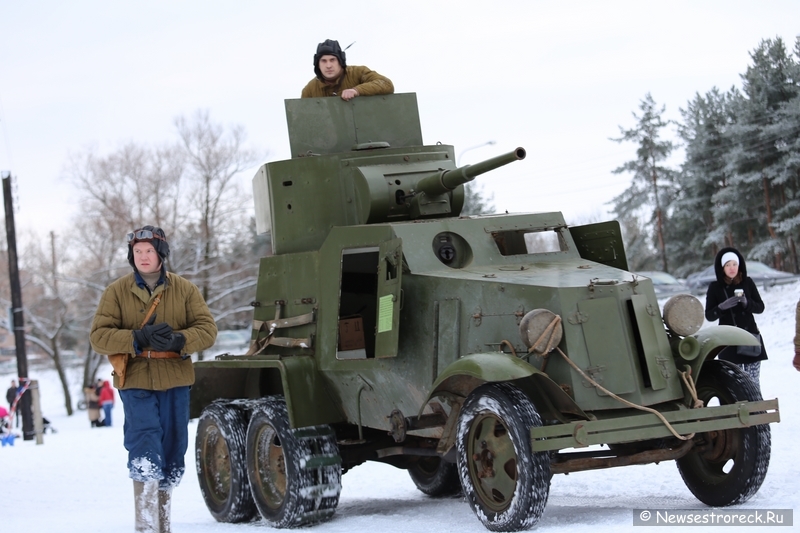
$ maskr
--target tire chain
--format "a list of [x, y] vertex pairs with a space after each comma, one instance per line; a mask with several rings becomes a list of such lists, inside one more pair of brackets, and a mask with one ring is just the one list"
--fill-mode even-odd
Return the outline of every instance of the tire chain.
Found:
[[302, 466], [307, 471], [312, 472], [312, 477], [318, 483], [300, 488], [300, 494], [305, 500], [314, 501], [313, 507], [297, 518], [296, 527], [322, 521], [329, 519], [334, 513], [337, 506], [341, 489], [341, 474], [335, 475], [336, 470], [341, 471], [341, 458], [339, 454], [334, 431], [328, 426], [313, 426], [292, 430], [293, 434], [307, 454]]

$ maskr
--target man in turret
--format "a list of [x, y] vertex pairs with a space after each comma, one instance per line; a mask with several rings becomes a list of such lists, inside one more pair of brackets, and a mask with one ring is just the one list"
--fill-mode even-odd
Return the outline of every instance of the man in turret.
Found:
[[326, 40], [318, 45], [314, 60], [314, 71], [316, 75], [302, 90], [301, 98], [338, 96], [347, 101], [358, 96], [365, 96], [391, 94], [395, 91], [391, 80], [364, 66], [347, 66], [345, 53], [341, 48], [337, 40]]

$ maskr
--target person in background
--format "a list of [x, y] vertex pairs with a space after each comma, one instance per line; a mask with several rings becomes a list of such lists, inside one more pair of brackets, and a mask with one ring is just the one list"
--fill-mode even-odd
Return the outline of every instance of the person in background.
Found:
[[102, 295], [91, 326], [90, 341], [96, 352], [108, 355], [113, 368], [113, 380], [123, 404], [125, 419], [123, 427], [124, 445], [128, 452], [128, 469], [134, 485], [135, 527], [136, 532], [170, 532], [171, 491], [181, 480], [185, 470], [184, 459], [188, 446], [189, 390], [196, 377], [190, 354], [213, 346], [217, 332], [216, 324], [199, 290], [193, 283], [167, 270], [165, 263], [171, 250], [162, 228], [147, 225], [128, 234], [128, 261], [133, 271], [110, 284]]
[[9, 416], [9, 412], [4, 406], [0, 405], [0, 443], [4, 448], [7, 444], [13, 446], [14, 440], [19, 436], [12, 431], [12, 425]]
[[793, 365], [796, 370], [800, 371], [800, 302], [799, 300], [796, 309], [796, 334], [794, 338], [795, 354], [793, 361]]
[[316, 75], [303, 89], [301, 93], [301, 98], [339, 96], [344, 100], [348, 101], [359, 96], [365, 96], [391, 94], [395, 91], [392, 81], [365, 66], [347, 66], [345, 53], [336, 40], [327, 40], [318, 44], [316, 53], [314, 57], [314, 71]]
[[104, 426], [100, 419], [100, 408], [99, 399], [95, 386], [86, 386], [84, 390], [85, 401], [87, 406], [87, 414], [92, 428]]
[[[753, 314], [763, 313], [765, 307], [755, 283], [747, 276], [746, 263], [743, 257], [735, 248], [727, 247], [720, 250], [714, 261], [716, 280], [709, 285], [706, 297], [705, 317], [710, 322], [719, 320], [719, 324], [739, 327], [754, 335], [761, 336]], [[749, 375], [760, 392], [760, 366], [762, 361], [768, 359], [762, 338], [760, 354], [755, 356], [741, 354], [738, 346], [730, 346], [724, 349], [718, 354], [718, 358], [738, 365]]]
[[0, 435], [5, 435], [6, 431], [10, 431], [11, 426], [10, 422], [7, 418], [9, 414], [9, 412], [4, 406], [0, 405]]
[[[19, 390], [16, 380], [11, 380], [11, 386], [7, 389], [6, 398], [9, 406], [8, 408], [11, 412], [13, 408], [14, 399], [15, 400]], [[14, 412], [16, 412], [16, 427], [19, 427], [20, 410], [18, 409]]]
[[11, 408], [17, 393], [18, 388], [17, 385], [16, 380], [11, 380], [11, 386], [7, 389], [6, 398], [8, 404], [10, 410]]
[[105, 380], [103, 383], [98, 398], [100, 407], [103, 409], [104, 417], [103, 425], [108, 427], [112, 426], [112, 410], [114, 406], [114, 393], [109, 381]]

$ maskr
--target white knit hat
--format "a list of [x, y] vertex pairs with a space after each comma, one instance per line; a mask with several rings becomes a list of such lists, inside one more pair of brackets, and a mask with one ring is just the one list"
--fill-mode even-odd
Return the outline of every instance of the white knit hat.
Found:
[[739, 262], [739, 257], [736, 253], [732, 252], [727, 252], [722, 256], [721, 261], [721, 266], [724, 267], [727, 262], [732, 261], [733, 261], [738, 265], [740, 261]]

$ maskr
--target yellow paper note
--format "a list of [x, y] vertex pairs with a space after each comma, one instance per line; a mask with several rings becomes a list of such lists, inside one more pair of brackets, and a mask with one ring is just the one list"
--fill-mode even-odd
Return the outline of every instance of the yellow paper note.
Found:
[[383, 296], [379, 298], [379, 304], [378, 333], [386, 332], [392, 330], [393, 316], [393, 295], [389, 294], [390, 295]]

